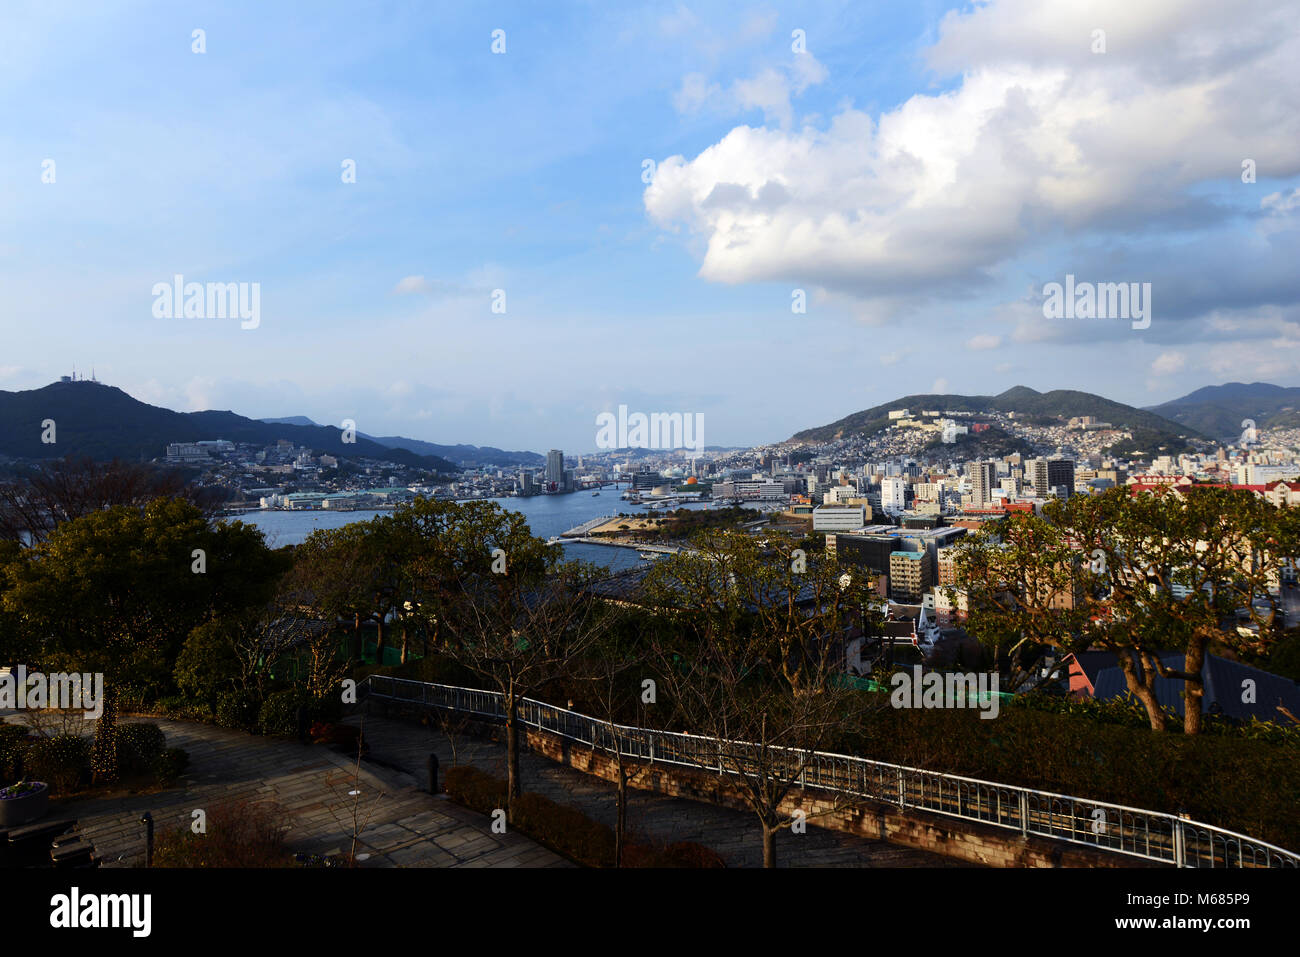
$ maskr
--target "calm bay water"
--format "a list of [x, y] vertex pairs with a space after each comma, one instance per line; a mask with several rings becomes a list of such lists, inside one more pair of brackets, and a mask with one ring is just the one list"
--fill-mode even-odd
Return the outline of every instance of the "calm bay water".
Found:
[[[611, 489], [593, 497], [589, 492], [519, 498], [492, 499], [504, 508], [523, 514], [534, 535], [545, 540], [558, 535], [592, 518], [624, 512], [637, 513], [645, 510], [620, 499], [619, 493]], [[240, 514], [237, 519], [262, 529], [270, 547], [299, 544], [315, 530], [338, 528], [351, 523], [366, 521], [387, 511], [362, 510], [343, 512], [320, 510], [287, 511], [265, 510]], [[641, 561], [635, 549], [619, 547], [569, 543], [564, 546], [567, 557], [601, 564], [617, 571], [637, 565]]]

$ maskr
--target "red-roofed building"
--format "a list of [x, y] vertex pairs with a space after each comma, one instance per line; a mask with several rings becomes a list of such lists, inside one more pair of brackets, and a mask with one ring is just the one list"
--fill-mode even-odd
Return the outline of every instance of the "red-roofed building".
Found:
[[1279, 480], [1265, 484], [1263, 494], [1266, 499], [1276, 506], [1286, 505], [1291, 506], [1300, 505], [1300, 481], [1290, 482]]

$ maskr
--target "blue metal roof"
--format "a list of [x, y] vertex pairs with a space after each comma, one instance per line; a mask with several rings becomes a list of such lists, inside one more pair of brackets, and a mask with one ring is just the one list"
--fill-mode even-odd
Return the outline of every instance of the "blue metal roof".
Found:
[[[1293, 680], [1208, 653], [1201, 673], [1205, 684], [1201, 711], [1210, 712], [1216, 703], [1222, 714], [1238, 719], [1280, 720], [1283, 716], [1276, 710], [1279, 703], [1294, 713], [1300, 713], [1300, 686]], [[1118, 664], [1099, 668], [1094, 683], [1094, 696], [1099, 699], [1119, 697], [1129, 693], [1126, 680]], [[1179, 679], [1156, 676], [1154, 690], [1158, 703], [1183, 715], [1185, 682]], [[1178, 650], [1159, 653], [1159, 658], [1166, 667], [1181, 670], [1185, 665], [1184, 654]], [[1254, 681], [1254, 702], [1243, 702], [1248, 681]]]

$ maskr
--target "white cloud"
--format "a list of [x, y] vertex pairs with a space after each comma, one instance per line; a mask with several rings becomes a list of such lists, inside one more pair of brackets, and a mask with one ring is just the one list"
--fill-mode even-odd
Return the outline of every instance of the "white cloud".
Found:
[[1285, 195], [1281, 192], [1275, 192], [1265, 196], [1261, 202], [1261, 208], [1270, 209], [1278, 213], [1287, 213], [1300, 207], [1300, 187]]
[[[864, 299], [910, 298], [955, 295], [987, 280], [994, 268], [1047, 242], [1126, 222], [1178, 226], [1203, 205], [1191, 188], [1206, 182], [1237, 182], [1242, 158], [1268, 156], [1271, 176], [1300, 174], [1300, 114], [1289, 101], [1300, 84], [1300, 33], [1292, 28], [1287, 0], [1244, 0], [1244, 9], [1211, 2], [1104, 0], [1072, 11], [1030, 0], [998, 0], [945, 16], [929, 62], [961, 82], [951, 91], [913, 97], [876, 118], [850, 105], [820, 128], [789, 129], [788, 97], [801, 81], [771, 69], [736, 85], [731, 92], [781, 128], [738, 126], [693, 158], [664, 158], [643, 197], [647, 214], [664, 229], [685, 225], [704, 241], [700, 277], [719, 282], [793, 281], [820, 285]], [[1107, 30], [1107, 54], [1091, 53], [1091, 30]], [[774, 185], [780, 188], [781, 202], [758, 201]]]
[[942, 394], [947, 393], [949, 386], [948, 379], [941, 377], [934, 380], [931, 389], [931, 394]]
[[673, 97], [674, 106], [680, 113], [693, 113], [707, 108], [723, 116], [761, 109], [765, 121], [786, 129], [792, 125], [794, 116], [792, 100], [814, 85], [824, 82], [829, 75], [825, 67], [810, 53], [792, 55], [788, 63], [768, 67], [751, 77], [736, 80], [726, 89], [699, 72], [687, 74]]
[[967, 340], [966, 344], [967, 348], [973, 351], [989, 350], [998, 348], [1001, 344], [1002, 340], [1000, 336], [988, 334], [979, 334]]
[[433, 286], [421, 275], [413, 275], [402, 278], [391, 291], [396, 294], [427, 294], [433, 291]]

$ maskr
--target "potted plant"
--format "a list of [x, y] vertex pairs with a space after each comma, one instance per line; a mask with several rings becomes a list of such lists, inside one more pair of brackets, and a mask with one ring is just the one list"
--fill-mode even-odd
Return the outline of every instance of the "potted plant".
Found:
[[39, 819], [48, 812], [49, 790], [47, 783], [25, 780], [0, 789], [0, 828], [20, 826]]

